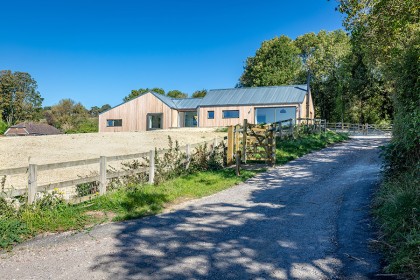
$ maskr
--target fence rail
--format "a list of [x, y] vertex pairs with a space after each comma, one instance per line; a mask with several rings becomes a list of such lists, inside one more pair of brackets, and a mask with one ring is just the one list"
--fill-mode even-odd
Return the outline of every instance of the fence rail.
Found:
[[[21, 167], [5, 169], [0, 170], [0, 177], [13, 175], [28, 174], [28, 183], [26, 188], [16, 189], [9, 189], [5, 191], [6, 195], [10, 197], [15, 197], [28, 194], [28, 203], [31, 204], [35, 201], [36, 193], [42, 191], [48, 191], [65, 188], [87, 183], [99, 182], [99, 195], [106, 194], [107, 180], [126, 176], [135, 175], [141, 173], [146, 173], [149, 178], [148, 183], [153, 185], [155, 172], [155, 149], [148, 152], [111, 156], [102, 156], [98, 158], [93, 158], [73, 161], [43, 164], [31, 164], [27, 167]], [[94, 164], [99, 164], [99, 174], [97, 175], [45, 184], [38, 184], [38, 172], [73, 167], [91, 165]], [[134, 159], [146, 159], [147, 158], [150, 166], [129, 170], [107, 171], [108, 162], [122, 161]], [[226, 138], [218, 139], [217, 137], [211, 140], [187, 145], [179, 148], [185, 150], [188, 162], [191, 158], [192, 149], [200, 145], [209, 144], [215, 146], [220, 142], [224, 141]], [[98, 195], [93, 194], [82, 197], [78, 197], [69, 199], [69, 203], [80, 203], [92, 199]], [[170, 149], [158, 149], [158, 153], [162, 154], [168, 152]]]
[[327, 123], [326, 126], [328, 129], [336, 131], [341, 131], [351, 133], [360, 133], [364, 135], [373, 134], [388, 134], [392, 133], [393, 125], [387, 125], [369, 124], [365, 124], [343, 123]]

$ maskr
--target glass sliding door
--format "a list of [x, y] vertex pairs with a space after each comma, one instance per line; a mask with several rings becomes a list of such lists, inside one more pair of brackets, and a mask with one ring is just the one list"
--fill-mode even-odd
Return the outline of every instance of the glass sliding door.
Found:
[[196, 111], [192, 111], [190, 112], [185, 112], [184, 115], [184, 127], [197, 127], [197, 113]]
[[255, 111], [255, 122], [258, 124], [267, 124], [280, 121], [289, 119], [293, 119], [293, 123], [295, 122], [296, 114], [296, 108], [294, 107], [273, 107], [269, 108], [256, 108]]
[[147, 117], [147, 130], [163, 129], [163, 114], [159, 113], [157, 114], [148, 114]]

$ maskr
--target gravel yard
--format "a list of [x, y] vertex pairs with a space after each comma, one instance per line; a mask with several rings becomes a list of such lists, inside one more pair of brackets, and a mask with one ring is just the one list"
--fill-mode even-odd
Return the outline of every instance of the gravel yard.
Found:
[[[121, 155], [146, 152], [156, 147], [164, 149], [168, 147], [168, 136], [171, 136], [173, 140], [178, 140], [181, 146], [188, 144], [192, 144], [211, 140], [216, 137], [220, 139], [225, 136], [225, 133], [216, 132], [214, 129], [196, 128], [185, 128], [181, 129], [165, 130], [142, 132], [96, 133], [43, 136], [19, 137], [0, 137], [0, 169], [4, 169], [27, 166], [29, 162], [39, 164], [53, 163], [95, 158], [102, 156], [106, 156]], [[59, 169], [52, 171], [44, 172], [40, 172], [38, 184], [43, 184], [72, 179], [76, 179], [79, 176], [85, 176], [98, 170], [100, 164], [73, 168]], [[27, 174], [8, 176], [6, 179], [6, 188], [21, 188], [25, 186], [27, 179]]]

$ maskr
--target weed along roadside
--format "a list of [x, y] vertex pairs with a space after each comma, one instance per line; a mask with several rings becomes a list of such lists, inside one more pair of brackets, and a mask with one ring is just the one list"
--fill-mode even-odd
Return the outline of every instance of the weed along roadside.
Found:
[[[138, 218], [159, 213], [170, 206], [186, 200], [204, 197], [220, 191], [245, 181], [266, 169], [241, 170], [240, 175], [236, 176], [234, 168], [226, 168], [226, 150], [223, 142], [213, 145], [205, 144], [191, 149], [189, 154], [180, 149], [177, 141], [173, 142], [169, 137], [169, 148], [163, 153], [156, 151], [153, 159], [155, 164], [154, 184], [148, 184], [149, 180], [148, 174], [138, 173], [117, 178], [108, 183], [106, 194], [95, 197], [89, 201], [73, 205], [66, 202], [58, 189], [51, 192], [41, 192], [31, 206], [27, 204], [24, 196], [15, 199], [0, 197], [0, 249], [11, 249], [16, 244], [42, 233], [51, 232], [59, 232], [71, 230], [81, 230], [93, 225], [111, 221], [119, 221]], [[332, 132], [312, 133], [304, 132], [276, 141], [276, 164], [283, 164], [312, 151], [320, 149], [330, 144], [342, 141], [348, 138], [345, 134], [339, 134]], [[79, 185], [78, 190], [80, 196], [97, 191], [98, 183]], [[126, 170], [137, 169], [142, 166], [141, 162], [135, 160], [125, 164]]]

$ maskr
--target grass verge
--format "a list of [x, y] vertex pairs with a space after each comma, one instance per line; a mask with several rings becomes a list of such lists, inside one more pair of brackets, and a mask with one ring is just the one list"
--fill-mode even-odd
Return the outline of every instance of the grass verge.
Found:
[[322, 149], [331, 144], [343, 141], [349, 139], [348, 135], [343, 133], [336, 133], [331, 131], [327, 131], [326, 133], [319, 134], [315, 134], [303, 135], [295, 139], [287, 139], [276, 142], [277, 149], [276, 150], [276, 164], [283, 164], [289, 162], [287, 161], [293, 160], [313, 151]]
[[[92, 201], [77, 205], [59, 204], [53, 207], [31, 206], [26, 206], [16, 212], [6, 208], [1, 212], [6, 214], [0, 217], [0, 249], [10, 249], [12, 245], [23, 241], [35, 235], [46, 232], [58, 232], [70, 230], [81, 230], [90, 225], [108, 221], [110, 216], [115, 220], [123, 220], [136, 218], [159, 213], [167, 206], [185, 200], [203, 197], [215, 193], [244, 181], [265, 170], [265, 169], [245, 171], [237, 178], [233, 169], [223, 169], [225, 170], [199, 172], [178, 177], [156, 186], [152, 185], [129, 185], [118, 190], [97, 198]], [[91, 215], [98, 212], [106, 215]]]
[[379, 222], [382, 235], [380, 241], [388, 263], [386, 268], [386, 272], [403, 274], [407, 279], [420, 279], [420, 175], [418, 170], [411, 170], [385, 179], [376, 195], [374, 212]]

